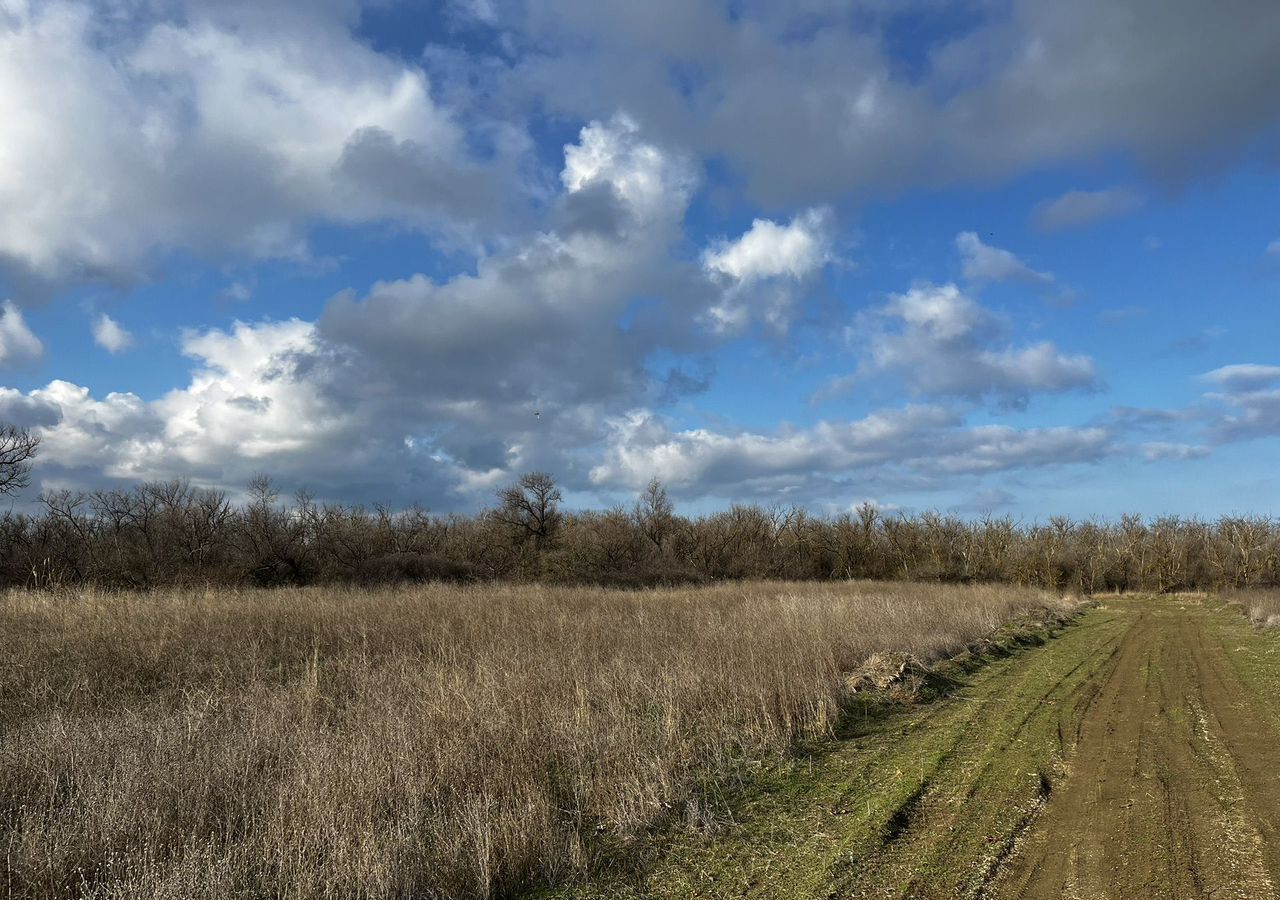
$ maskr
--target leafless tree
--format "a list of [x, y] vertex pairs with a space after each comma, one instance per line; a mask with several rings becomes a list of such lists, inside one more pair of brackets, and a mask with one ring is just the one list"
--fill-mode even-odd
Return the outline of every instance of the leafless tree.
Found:
[[498, 492], [500, 507], [492, 513], [496, 520], [512, 529], [522, 538], [531, 538], [541, 544], [553, 535], [560, 523], [559, 505], [563, 497], [552, 476], [541, 471], [523, 474], [516, 483]]
[[6, 424], [0, 424], [0, 495], [11, 494], [29, 485], [30, 481], [31, 461], [37, 453], [40, 441], [29, 429]]
[[636, 501], [633, 513], [633, 517], [645, 536], [660, 550], [665, 539], [671, 532], [674, 526], [674, 508], [663, 485], [657, 477], [653, 477]]

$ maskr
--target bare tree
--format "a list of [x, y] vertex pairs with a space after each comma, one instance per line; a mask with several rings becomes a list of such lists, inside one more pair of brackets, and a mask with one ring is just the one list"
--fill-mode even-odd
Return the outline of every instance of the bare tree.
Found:
[[543, 472], [532, 472], [522, 475], [516, 483], [497, 492], [501, 505], [492, 513], [496, 520], [514, 530], [522, 537], [529, 537], [541, 543], [553, 535], [560, 523], [559, 504], [563, 498], [551, 475]]
[[661, 481], [655, 476], [650, 481], [635, 503], [633, 517], [644, 534], [657, 548], [661, 548], [665, 538], [670, 534], [674, 526], [674, 508]]
[[0, 426], [0, 494], [11, 494], [29, 485], [30, 479], [31, 461], [37, 453], [40, 441], [29, 429], [6, 424]]

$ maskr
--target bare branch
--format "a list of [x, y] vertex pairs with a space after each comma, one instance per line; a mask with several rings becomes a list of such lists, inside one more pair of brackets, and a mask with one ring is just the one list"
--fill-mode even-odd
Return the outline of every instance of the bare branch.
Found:
[[28, 429], [10, 425], [0, 425], [0, 494], [11, 494], [30, 485], [31, 460], [37, 455], [40, 439]]

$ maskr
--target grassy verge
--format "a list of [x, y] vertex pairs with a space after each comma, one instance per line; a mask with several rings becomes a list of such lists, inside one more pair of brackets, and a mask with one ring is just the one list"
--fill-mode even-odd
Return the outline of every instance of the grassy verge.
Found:
[[753, 780], [722, 796], [722, 821], [717, 827], [668, 829], [651, 837], [641, 866], [626, 873], [540, 895], [581, 900], [610, 897], [753, 897], [898, 896], [973, 897], [1031, 822], [1062, 770], [1064, 753], [1073, 739], [1071, 731], [1101, 669], [1108, 665], [1128, 622], [1125, 613], [1099, 607], [1069, 627], [1036, 624], [1004, 629], [996, 640], [931, 670], [912, 703], [892, 691], [865, 695], [849, 710], [835, 739], [813, 743], [789, 759], [760, 766]]
[[[1273, 726], [1280, 730], [1280, 591], [1259, 591], [1210, 597], [1206, 602], [1205, 626], [1209, 633], [1225, 650], [1230, 664], [1256, 700], [1256, 708], [1268, 716]], [[1234, 614], [1237, 609], [1245, 615]]]

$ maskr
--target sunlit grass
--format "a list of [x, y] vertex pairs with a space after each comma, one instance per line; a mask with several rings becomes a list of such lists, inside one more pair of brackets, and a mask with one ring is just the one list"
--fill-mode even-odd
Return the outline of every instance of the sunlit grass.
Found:
[[871, 583], [803, 584], [775, 582], [639, 592], [523, 586], [421, 587], [368, 592], [330, 588], [247, 591], [11, 593], [0, 597], [0, 858], [7, 869], [0, 881], [12, 897], [481, 897], [566, 878], [599, 865], [597, 846], [619, 846], [648, 825], [698, 808], [699, 785], [749, 759], [785, 752], [801, 739], [826, 734], [838, 718], [849, 675], [875, 653], [908, 653], [926, 661], [950, 655], [1016, 617], [1061, 611], [1067, 603], [1024, 589]]

